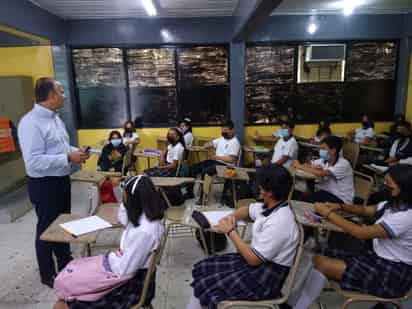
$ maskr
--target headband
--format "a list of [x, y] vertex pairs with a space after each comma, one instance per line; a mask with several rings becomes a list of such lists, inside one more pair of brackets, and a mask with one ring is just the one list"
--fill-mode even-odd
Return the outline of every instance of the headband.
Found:
[[138, 176], [134, 176], [128, 179], [124, 182], [123, 187], [126, 188], [134, 181], [133, 186], [131, 192], [132, 196], [133, 195], [137, 186], [137, 185], [139, 182], [143, 177], [143, 175], [136, 175]]

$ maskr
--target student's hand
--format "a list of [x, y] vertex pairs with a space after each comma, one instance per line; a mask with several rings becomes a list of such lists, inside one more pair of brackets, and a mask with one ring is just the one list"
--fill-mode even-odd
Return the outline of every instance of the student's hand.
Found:
[[228, 215], [220, 219], [218, 223], [219, 224], [224, 221], [226, 220], [230, 220], [228, 221], [234, 224], [232, 225], [235, 225], [236, 221], [235, 217], [231, 214], [229, 215]]
[[293, 160], [292, 164], [294, 168], [298, 169], [302, 167], [302, 164], [297, 160]]
[[72, 163], [79, 164], [84, 163], [90, 156], [90, 154], [82, 151], [80, 150], [76, 151], [67, 153], [68, 161]]
[[219, 223], [215, 226], [213, 227], [215, 231], [225, 234], [234, 229], [235, 227], [235, 221], [233, 216], [228, 216], [219, 221]]
[[340, 210], [342, 209], [341, 204], [335, 203], [320, 203], [326, 205], [330, 210], [332, 209], [336, 211], [336, 210]]
[[315, 212], [324, 217], [326, 217], [330, 212], [334, 210], [328, 205], [330, 204], [324, 203], [315, 203], [315, 207], [314, 208]]

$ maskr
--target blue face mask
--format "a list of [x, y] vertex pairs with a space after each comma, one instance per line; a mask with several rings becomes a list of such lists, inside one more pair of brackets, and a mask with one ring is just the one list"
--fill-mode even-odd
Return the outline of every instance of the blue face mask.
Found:
[[111, 144], [115, 147], [119, 146], [121, 144], [122, 140], [120, 139], [112, 139], [111, 142]]
[[320, 158], [326, 161], [329, 159], [329, 154], [327, 150], [321, 149], [320, 148], [319, 153]]
[[284, 138], [288, 138], [289, 136], [289, 130], [287, 129], [280, 129], [279, 132], [280, 137]]

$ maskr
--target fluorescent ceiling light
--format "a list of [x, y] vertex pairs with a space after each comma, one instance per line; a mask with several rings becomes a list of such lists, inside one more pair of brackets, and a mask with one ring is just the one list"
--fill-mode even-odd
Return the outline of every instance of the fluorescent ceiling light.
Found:
[[333, 2], [329, 5], [331, 8], [338, 9], [342, 9], [344, 15], [347, 16], [351, 15], [357, 7], [362, 5], [366, 3], [366, 1], [364, 0], [343, 0], [339, 1]]
[[318, 28], [317, 24], [316, 24], [312, 22], [312, 23], [309, 24], [307, 28], [307, 32], [312, 35], [313, 34], [317, 31]]
[[149, 16], [155, 16], [157, 15], [157, 11], [155, 6], [153, 2], [153, 0], [142, 0], [143, 5]]

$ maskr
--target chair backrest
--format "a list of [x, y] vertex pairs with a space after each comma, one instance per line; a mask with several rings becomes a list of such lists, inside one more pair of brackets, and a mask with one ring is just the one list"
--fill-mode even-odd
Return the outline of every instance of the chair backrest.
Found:
[[210, 176], [206, 174], [204, 177], [203, 184], [203, 188], [202, 186], [203, 192], [202, 201], [202, 205], [206, 205], [208, 202], [209, 196], [211, 192], [212, 184], [214, 180], [215, 176]]
[[180, 159], [179, 161], [178, 159], [178, 164], [176, 169], [176, 173], [175, 176], [177, 177], [181, 176], [180, 173], [182, 165], [182, 159]]
[[373, 178], [371, 176], [355, 171], [354, 172], [354, 181], [355, 197], [360, 198], [364, 201], [362, 205], [367, 205], [368, 201], [374, 182]]
[[141, 308], [145, 305], [149, 290], [158, 265], [161, 259], [162, 253], [163, 252], [164, 240], [165, 235], [163, 235], [159, 245], [157, 249], [152, 252], [149, 258], [150, 260], [146, 275], [144, 279], [143, 289], [142, 290], [140, 294], [140, 298], [138, 303], [134, 306], [131, 307], [131, 309], [136, 309]]
[[242, 160], [242, 147], [240, 147], [237, 159], [236, 166], [239, 167], [241, 166]]
[[292, 186], [288, 195], [288, 203], [289, 201], [289, 204], [292, 199], [295, 188], [296, 179], [294, 174], [290, 175], [292, 176]]
[[293, 285], [297, 274], [302, 257], [304, 249], [304, 231], [302, 225], [296, 220], [296, 216], [295, 215], [295, 219], [299, 229], [299, 241], [297, 250], [294, 258], [294, 262], [291, 268], [288, 276], [284, 285], [282, 289], [282, 297], [279, 301], [278, 303], [282, 303], [287, 301], [292, 290]]
[[129, 166], [130, 166], [132, 158], [133, 150], [133, 148], [129, 148], [126, 152], [123, 158], [122, 173], [123, 176], [127, 174]]
[[345, 141], [342, 149], [344, 158], [346, 158], [352, 165], [353, 169], [355, 169], [358, 159], [360, 151], [360, 147], [359, 144], [349, 141]]

